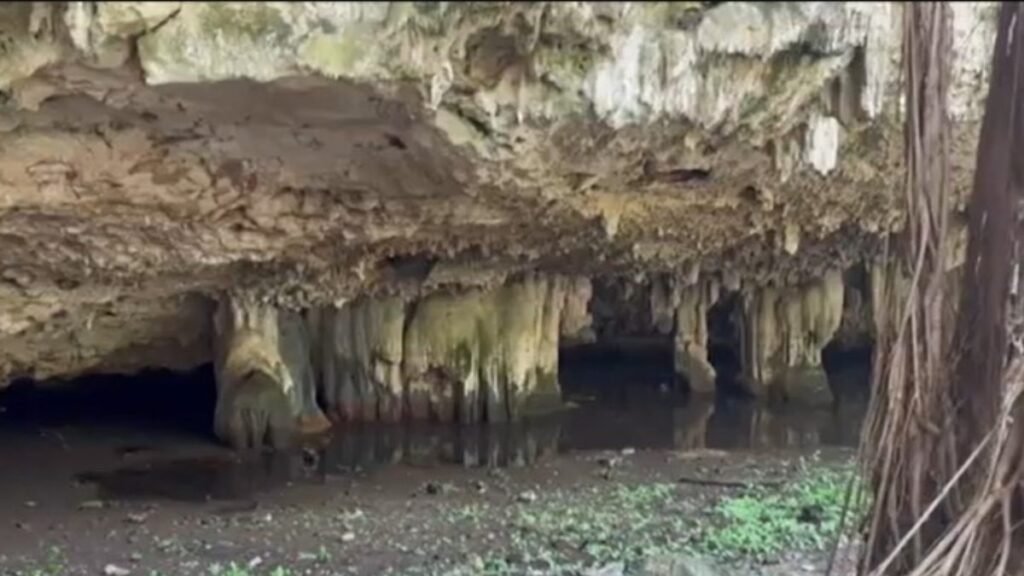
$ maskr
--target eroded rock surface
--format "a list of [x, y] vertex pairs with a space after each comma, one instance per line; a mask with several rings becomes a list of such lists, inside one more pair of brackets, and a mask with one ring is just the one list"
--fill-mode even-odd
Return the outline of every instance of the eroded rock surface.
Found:
[[[750, 389], [785, 376], [787, 395], [814, 389], [821, 347], [836, 329], [833, 271], [875, 262], [886, 237], [902, 227], [899, 58], [901, 9], [899, 3], [275, 3], [31, 2], [0, 7], [0, 385], [20, 376], [41, 378], [154, 367], [186, 368], [214, 359], [213, 337], [211, 302], [240, 288], [274, 310], [307, 310], [304, 321], [276, 319], [298, 347], [276, 352], [313, 358], [288, 379], [325, 382], [331, 411], [365, 419], [395, 418], [399, 381], [417, 409], [454, 415], [457, 405], [513, 413], [507, 390], [544, 390], [552, 362], [549, 341], [572, 333], [592, 339], [583, 315], [546, 280], [516, 285], [514, 278], [645, 276], [720, 282], [724, 291], [744, 293]], [[952, 185], [963, 194], [968, 188], [994, 33], [994, 3], [970, 3], [954, 7]], [[705, 389], [711, 376], [702, 342], [709, 292], [685, 281], [680, 301], [658, 307], [657, 329], [674, 333], [686, 372]], [[440, 371], [459, 384], [437, 398], [415, 392]], [[286, 401], [291, 413], [314, 417], [306, 383]], [[258, 349], [273, 350], [270, 326], [245, 325]], [[333, 334], [307, 345], [303, 334]], [[524, 315], [503, 317], [501, 310], [530, 310]]]

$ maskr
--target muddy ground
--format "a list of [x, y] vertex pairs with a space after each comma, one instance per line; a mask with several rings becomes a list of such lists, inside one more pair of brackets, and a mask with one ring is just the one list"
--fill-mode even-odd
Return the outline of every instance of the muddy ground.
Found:
[[[839, 409], [817, 411], [763, 406], [737, 397], [702, 403], [678, 393], [659, 369], [633, 369], [626, 377], [597, 364], [576, 371], [575, 380], [604, 382], [597, 387], [567, 387], [570, 407], [562, 414], [505, 428], [395, 427], [349, 428], [288, 454], [242, 458], [220, 447], [208, 434], [209, 386], [202, 371], [188, 376], [144, 375], [145, 382], [106, 378], [71, 389], [44, 390], [20, 385], [0, 394], [0, 461], [5, 462], [0, 487], [0, 573], [30, 576], [120, 574], [154, 575], [509, 574], [584, 574], [603, 567], [605, 575], [635, 569], [651, 558], [683, 553], [703, 556], [723, 573], [736, 574], [824, 573], [832, 530], [828, 511], [845, 484], [864, 404], [844, 401]], [[795, 513], [776, 517], [773, 498], [792, 492], [794, 486], [807, 486], [813, 502], [791, 497]], [[760, 524], [733, 526], [752, 514]], [[842, 561], [838, 573], [850, 573], [850, 561]]]

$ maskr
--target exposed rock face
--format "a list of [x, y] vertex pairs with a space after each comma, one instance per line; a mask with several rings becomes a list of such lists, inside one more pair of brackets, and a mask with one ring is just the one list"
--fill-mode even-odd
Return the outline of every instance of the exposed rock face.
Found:
[[[816, 297], [789, 287], [816, 285], [830, 271], [875, 259], [884, 237], [903, 226], [900, 188], [899, 3], [275, 3], [35, 2], [0, 6], [0, 300], [0, 382], [155, 366], [186, 368], [212, 359], [210, 300], [240, 288], [276, 309], [313, 310], [303, 330], [334, 335], [312, 343], [312, 379], [329, 380], [333, 411], [393, 419], [398, 373], [411, 398], [432, 367], [459, 371], [453, 347], [471, 341], [467, 357], [495, 373], [416, 406], [448, 413], [460, 402], [482, 407], [509, 389], [539, 390], [552, 360], [539, 344], [483, 343], [499, 322], [537, 342], [575, 331], [589, 338], [551, 285], [511, 288], [508, 279], [535, 272], [546, 278], [646, 274], [688, 279], [690, 269], [749, 295], [749, 333], [773, 326], [786, 332], [760, 338], [750, 352], [752, 382], [811, 365], [834, 321], [832, 307], [810, 314], [802, 303], [771, 312], [770, 299], [807, 303]], [[974, 3], [954, 7], [953, 185], [967, 191], [993, 35], [994, 4]], [[688, 371], [708, 378], [701, 342], [703, 296], [688, 295], [669, 316]], [[480, 319], [483, 310], [522, 309], [535, 302], [528, 318]], [[396, 340], [398, 311], [386, 298], [422, 304], [401, 313], [410, 327]], [[263, 349], [274, 350], [265, 326], [246, 328]], [[442, 335], [428, 331], [448, 313], [460, 316]], [[302, 341], [300, 325], [288, 319], [283, 326]], [[302, 396], [289, 399], [291, 407], [310, 405]], [[354, 338], [362, 348], [337, 347]], [[442, 290], [466, 296], [430, 296]]]

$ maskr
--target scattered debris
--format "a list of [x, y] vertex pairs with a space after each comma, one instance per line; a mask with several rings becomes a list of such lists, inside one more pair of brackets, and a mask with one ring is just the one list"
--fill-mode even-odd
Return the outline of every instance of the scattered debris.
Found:
[[105, 576], [129, 576], [131, 573], [131, 571], [113, 564], [107, 564], [102, 571]]
[[537, 494], [532, 490], [527, 490], [520, 493], [516, 498], [518, 502], [525, 503], [531, 503], [535, 502], [538, 498]]
[[147, 519], [150, 513], [144, 512], [137, 512], [133, 513], [129, 513], [126, 517], [126, 521], [130, 523], [137, 524], [143, 524]]
[[453, 491], [453, 487], [448, 484], [430, 481], [425, 484], [422, 491], [429, 495], [441, 495]]

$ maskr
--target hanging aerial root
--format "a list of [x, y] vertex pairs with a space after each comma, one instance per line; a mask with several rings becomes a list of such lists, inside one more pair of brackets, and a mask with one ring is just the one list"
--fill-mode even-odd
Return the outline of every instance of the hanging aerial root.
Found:
[[[1024, 196], [1018, 160], [1024, 153], [1024, 6], [1007, 2], [1002, 8], [993, 59], [992, 78], [979, 145], [976, 176], [970, 207], [969, 240], [955, 334], [950, 335], [950, 285], [944, 272], [946, 224], [949, 209], [946, 100], [950, 55], [949, 6], [942, 4], [905, 4], [904, 34], [907, 75], [907, 228], [902, 243], [903, 261], [890, 263], [891, 269], [874, 285], [888, 296], [890, 314], [878, 334], [874, 375], [874, 397], [861, 453], [874, 495], [861, 571], [870, 575], [909, 574], [914, 576], [1009, 575], [1022, 573], [1024, 540], [1024, 302], [1018, 297], [1022, 231], [1019, 209]], [[900, 277], [907, 278], [905, 290], [894, 290]]]

